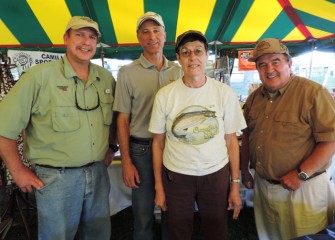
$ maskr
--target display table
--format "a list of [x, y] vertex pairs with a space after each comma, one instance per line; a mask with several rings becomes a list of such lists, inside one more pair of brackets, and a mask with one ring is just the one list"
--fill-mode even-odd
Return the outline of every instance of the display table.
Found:
[[110, 214], [111, 216], [124, 209], [130, 206], [131, 206], [131, 188], [125, 186], [123, 182], [122, 175], [122, 168], [120, 160], [116, 159], [114, 159], [112, 163], [108, 168], [108, 172], [110, 181], [110, 191], [109, 196], [110, 210]]

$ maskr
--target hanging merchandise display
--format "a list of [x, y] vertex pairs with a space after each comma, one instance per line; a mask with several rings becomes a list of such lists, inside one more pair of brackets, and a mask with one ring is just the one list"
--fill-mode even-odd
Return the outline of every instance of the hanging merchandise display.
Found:
[[[11, 89], [14, 86], [16, 82], [11, 71], [11, 69], [16, 68], [16, 64], [11, 64], [11, 60], [8, 56], [0, 54], [1, 59], [0, 66], [0, 102], [2, 101]], [[23, 150], [24, 146], [22, 134], [20, 134], [17, 139], [18, 147], [19, 154], [24, 165], [31, 168], [32, 167], [30, 161], [24, 158], [23, 155]], [[7, 186], [14, 184], [12, 176], [8, 170], [3, 162], [0, 162], [0, 165], [1, 173], [5, 175], [5, 182]]]
[[14, 85], [15, 83], [13, 76], [11, 72], [11, 69], [16, 67], [16, 65], [10, 63], [10, 58], [1, 55], [0, 72], [0, 101], [3, 99]]

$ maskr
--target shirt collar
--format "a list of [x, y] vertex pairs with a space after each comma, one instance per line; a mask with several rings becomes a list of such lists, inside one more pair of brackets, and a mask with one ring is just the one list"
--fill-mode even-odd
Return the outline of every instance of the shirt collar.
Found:
[[[140, 63], [144, 68], [148, 68], [155, 67], [155, 65], [147, 60], [145, 57], [144, 57], [143, 52], [139, 58]], [[165, 69], [169, 67], [168, 65], [168, 61], [164, 55], [163, 56], [163, 62], [164, 60], [162, 70]]]
[[[292, 83], [292, 79], [294, 79], [295, 75], [292, 73], [290, 76], [288, 83], [283, 87], [278, 90], [276, 96], [281, 95], [283, 95], [288, 88], [291, 83]], [[265, 96], [269, 98], [270, 98], [270, 96], [267, 90], [264, 86], [263, 84], [261, 90], [263, 96]]]
[[[76, 78], [74, 77], [79, 78], [73, 69], [66, 55], [65, 54], [61, 60], [63, 65], [64, 74], [66, 78], [71, 79]], [[90, 63], [89, 68], [89, 74], [87, 83], [91, 83], [97, 80], [100, 81], [100, 78], [97, 69], [92, 65], [94, 64]]]

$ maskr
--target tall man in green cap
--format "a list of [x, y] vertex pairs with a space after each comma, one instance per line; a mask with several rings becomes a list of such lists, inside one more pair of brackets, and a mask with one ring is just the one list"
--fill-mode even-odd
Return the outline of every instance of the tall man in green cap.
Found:
[[[87, 17], [76, 16], [71, 19], [66, 28], [63, 38], [67, 49], [66, 54], [62, 59], [39, 65], [24, 72], [17, 84], [0, 104], [1, 119], [0, 124], [0, 155], [10, 171], [17, 186], [24, 192], [35, 192], [38, 214], [38, 238], [42, 240], [51, 239], [73, 239], [77, 231], [81, 239], [110, 239], [111, 229], [109, 211], [109, 181], [107, 169], [114, 155], [108, 144], [115, 144], [115, 135], [109, 136], [112, 122], [112, 109], [115, 81], [109, 71], [90, 62], [91, 58], [95, 55], [97, 43], [101, 34], [97, 23]], [[24, 128], [25, 130], [25, 157], [35, 165], [35, 171], [31, 171], [23, 165], [19, 157], [15, 139]]]
[[[331, 159], [335, 152], [335, 103], [327, 89], [320, 85], [308, 79], [294, 75], [291, 71], [292, 61], [287, 47], [274, 37], [260, 40], [255, 47], [253, 56], [248, 60], [255, 62], [263, 85], [253, 92], [246, 101], [244, 112], [248, 127], [243, 133], [241, 170], [243, 184], [248, 188], [254, 188], [254, 206], [256, 223], [259, 239], [265, 240], [290, 239], [301, 236], [316, 233], [324, 228], [332, 222], [335, 199], [334, 185], [327, 170], [331, 163]], [[254, 183], [249, 171], [249, 164], [255, 170]]]

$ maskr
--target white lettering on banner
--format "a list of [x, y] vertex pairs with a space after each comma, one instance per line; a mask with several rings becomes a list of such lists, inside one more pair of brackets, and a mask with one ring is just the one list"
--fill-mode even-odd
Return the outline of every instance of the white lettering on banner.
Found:
[[53, 53], [49, 52], [33, 51], [10, 50], [9, 50], [8, 49], [7, 54], [10, 59], [12, 64], [16, 64], [18, 68], [20, 73], [25, 70], [35, 65], [51, 61], [61, 59], [64, 55], [64, 53]]

